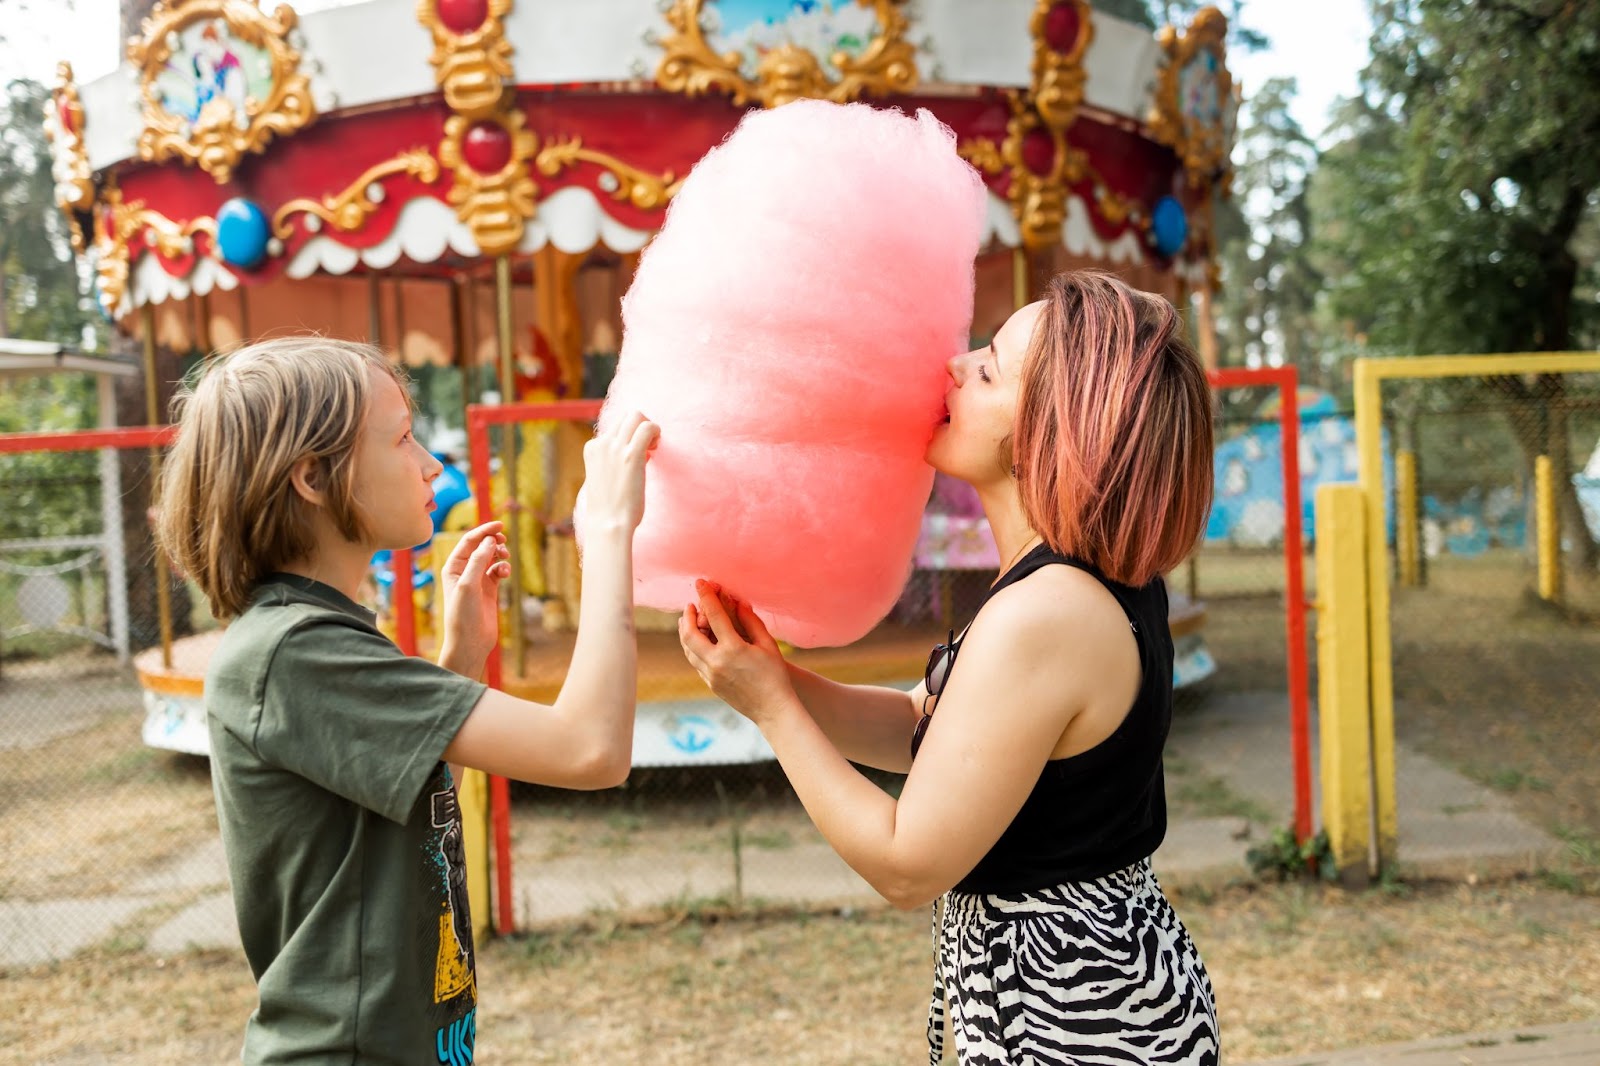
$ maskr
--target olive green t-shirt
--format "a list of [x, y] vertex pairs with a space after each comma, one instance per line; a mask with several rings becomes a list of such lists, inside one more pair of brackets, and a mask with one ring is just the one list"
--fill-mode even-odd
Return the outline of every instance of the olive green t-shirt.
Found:
[[259, 1003], [246, 1028], [242, 1060], [248, 1066], [271, 1064], [470, 1064], [475, 1040], [476, 983], [459, 809], [442, 753], [484, 691], [484, 685], [402, 652], [374, 626], [374, 616], [331, 587], [309, 579], [276, 573], [261, 583], [246, 610], [230, 624], [209, 664], [205, 685], [214, 790], [243, 946], [258, 985]]

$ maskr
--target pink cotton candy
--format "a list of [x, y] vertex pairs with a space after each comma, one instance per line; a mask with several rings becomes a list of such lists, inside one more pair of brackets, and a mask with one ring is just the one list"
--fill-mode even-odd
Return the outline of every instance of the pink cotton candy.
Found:
[[694, 599], [693, 580], [707, 577], [752, 604], [777, 637], [801, 646], [840, 645], [863, 637], [893, 606], [906, 580], [933, 474], [922, 456], [943, 410], [947, 360], [966, 349], [986, 194], [977, 173], [958, 156], [953, 134], [930, 114], [803, 101], [749, 114], [731, 136], [698, 163], [673, 201], [663, 228], [647, 249], [623, 305], [625, 332], [619, 364], [601, 416], [602, 427], [636, 409], [661, 426], [660, 443], [648, 467], [645, 517], [635, 539], [636, 603], [676, 611]]

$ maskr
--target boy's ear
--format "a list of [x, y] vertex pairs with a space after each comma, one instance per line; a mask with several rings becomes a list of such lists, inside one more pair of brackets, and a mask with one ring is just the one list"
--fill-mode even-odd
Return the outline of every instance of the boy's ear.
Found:
[[326, 502], [326, 494], [323, 482], [323, 473], [316, 458], [307, 456], [293, 464], [290, 474], [291, 483], [295, 491], [303, 500], [316, 506], [323, 506]]

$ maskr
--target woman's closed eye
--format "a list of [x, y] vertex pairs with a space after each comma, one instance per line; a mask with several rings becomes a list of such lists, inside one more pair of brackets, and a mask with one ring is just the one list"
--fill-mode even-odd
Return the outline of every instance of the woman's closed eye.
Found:
[[978, 376], [982, 382], [987, 383], [991, 380], [986, 367], [981, 364], [978, 367]]

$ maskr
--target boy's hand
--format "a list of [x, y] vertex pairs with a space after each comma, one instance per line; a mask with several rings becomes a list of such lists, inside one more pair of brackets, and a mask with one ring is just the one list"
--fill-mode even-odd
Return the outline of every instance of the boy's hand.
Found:
[[586, 476], [584, 491], [587, 527], [596, 530], [611, 526], [630, 533], [642, 520], [644, 505], [644, 470], [647, 459], [659, 436], [659, 428], [637, 413], [632, 413], [588, 442], [584, 449]]
[[440, 664], [468, 676], [477, 677], [498, 639], [498, 590], [500, 582], [510, 575], [509, 553], [499, 520], [480, 524], [466, 533], [450, 554], [441, 571], [444, 618], [443, 644]]

